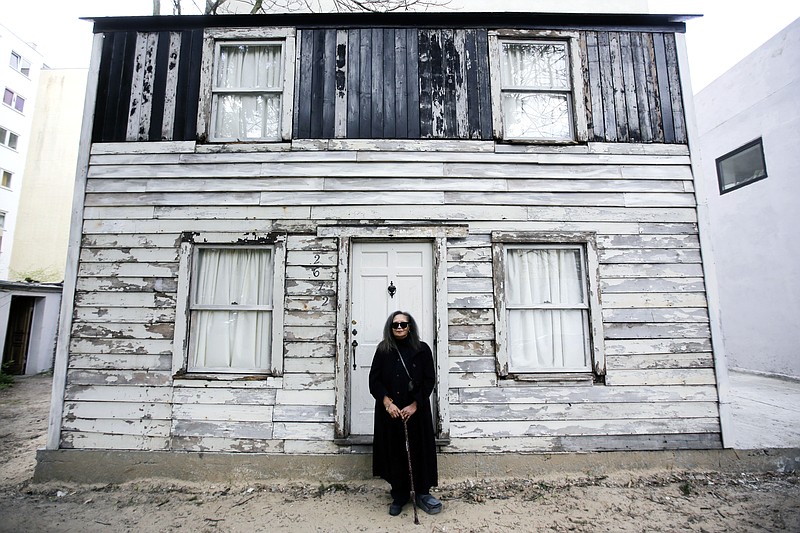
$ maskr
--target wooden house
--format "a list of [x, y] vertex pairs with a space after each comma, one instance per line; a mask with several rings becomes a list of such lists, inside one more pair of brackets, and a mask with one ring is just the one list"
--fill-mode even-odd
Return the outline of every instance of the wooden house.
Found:
[[722, 448], [720, 405], [698, 219], [685, 72], [684, 18], [661, 15], [462, 14], [452, 13], [110, 18], [95, 20], [95, 41], [88, 93], [48, 444], [42, 455], [90, 450], [257, 453], [279, 456], [364, 456], [370, 451], [373, 403], [365, 378], [386, 315], [397, 308], [412, 311], [436, 357], [435, 426], [441, 455]]

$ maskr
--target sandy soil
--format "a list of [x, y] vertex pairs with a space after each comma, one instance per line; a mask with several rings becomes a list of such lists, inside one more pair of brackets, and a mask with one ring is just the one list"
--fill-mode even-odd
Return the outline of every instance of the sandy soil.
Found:
[[717, 532], [800, 531], [800, 477], [796, 474], [735, 475], [703, 472], [653, 472], [645, 475], [622, 472], [606, 478], [566, 478], [554, 475], [546, 479], [448, 480], [434, 492], [446, 503], [442, 514], [431, 516], [419, 512], [420, 525], [415, 526], [410, 505], [397, 517], [388, 516], [389, 498], [386, 485], [380, 480], [326, 486], [283, 482], [266, 485], [235, 486], [144, 480], [118, 485], [31, 484], [36, 449], [43, 446], [49, 404], [50, 378], [46, 375], [18, 379], [17, 384], [0, 392], [0, 532], [146, 532], [179, 531], [204, 532], [264, 531], [373, 532], [492, 532], [509, 531], [602, 532]]

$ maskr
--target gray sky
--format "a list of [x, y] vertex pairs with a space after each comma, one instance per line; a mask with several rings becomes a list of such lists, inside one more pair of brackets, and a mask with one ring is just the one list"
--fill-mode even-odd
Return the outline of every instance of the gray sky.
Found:
[[[761, 0], [757, 3], [741, 0], [651, 0], [648, 5], [653, 12], [705, 14], [703, 18], [689, 21], [687, 25], [687, 42], [693, 91], [698, 91], [800, 16], [800, 0]], [[52, 68], [78, 68], [88, 66], [91, 44], [91, 22], [80, 21], [78, 17], [133, 15], [151, 15], [153, 0], [26, 0], [6, 7], [1, 23], [26, 41], [36, 43], [46, 63]], [[170, 0], [162, 0], [162, 10], [168, 13]], [[515, 0], [517, 5], [534, 4], [533, 0]], [[576, 0], [574, 4], [579, 6], [582, 0]]]

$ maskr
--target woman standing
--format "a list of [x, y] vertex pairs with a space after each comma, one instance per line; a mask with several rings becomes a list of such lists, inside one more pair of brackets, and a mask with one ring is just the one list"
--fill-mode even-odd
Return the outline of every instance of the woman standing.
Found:
[[370, 392], [376, 400], [374, 427], [373, 460], [373, 474], [387, 480], [391, 485], [392, 503], [388, 512], [393, 516], [398, 515], [409, 499], [411, 491], [403, 421], [407, 424], [410, 451], [417, 505], [429, 514], [436, 514], [442, 510], [442, 502], [430, 495], [430, 487], [438, 485], [438, 471], [430, 399], [435, 383], [435, 375], [431, 348], [425, 343], [420, 341], [416, 321], [408, 312], [396, 311], [389, 316], [384, 326], [383, 339], [376, 349], [369, 376]]

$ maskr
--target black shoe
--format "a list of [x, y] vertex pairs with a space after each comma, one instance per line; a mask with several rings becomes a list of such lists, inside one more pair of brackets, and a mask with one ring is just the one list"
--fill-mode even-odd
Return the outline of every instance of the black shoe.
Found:
[[438, 514], [443, 508], [442, 502], [429, 494], [424, 494], [426, 495], [421, 495], [416, 498], [416, 502], [418, 507], [428, 514]]
[[401, 513], [402, 509], [406, 502], [404, 501], [395, 500], [390, 504], [389, 511], [390, 516], [396, 516]]

